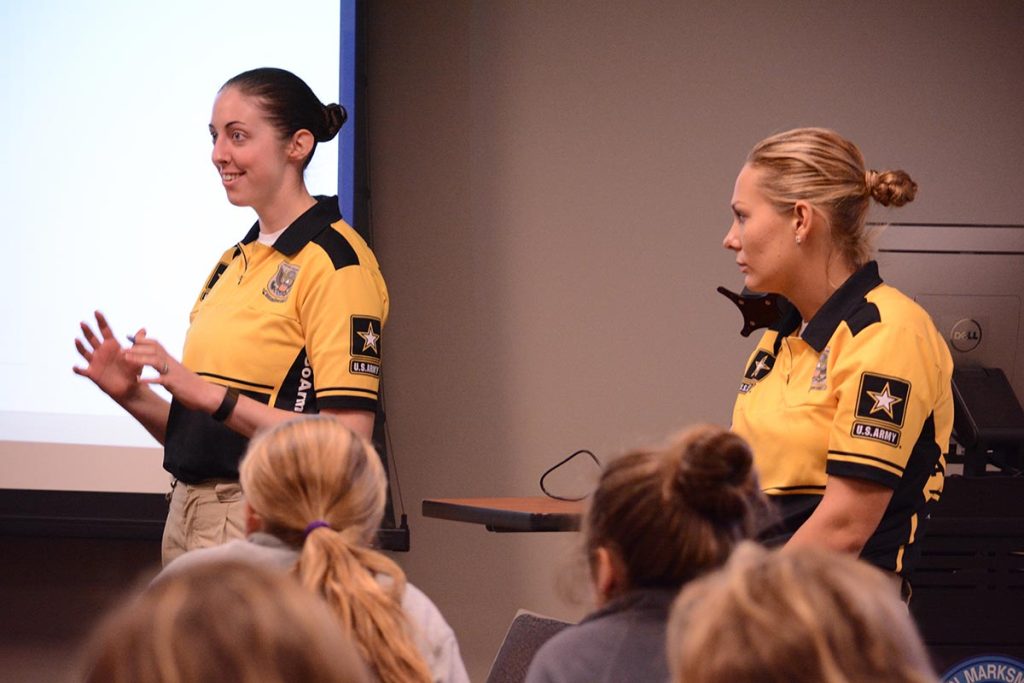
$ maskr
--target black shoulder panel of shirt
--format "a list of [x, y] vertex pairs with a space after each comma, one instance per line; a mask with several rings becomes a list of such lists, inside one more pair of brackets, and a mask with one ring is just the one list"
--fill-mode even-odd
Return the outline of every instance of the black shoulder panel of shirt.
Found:
[[349, 242], [338, 232], [328, 227], [311, 240], [324, 250], [331, 260], [336, 271], [348, 266], [359, 265], [360, 261], [356, 252]]
[[863, 266], [846, 280], [832, 295], [819, 310], [803, 331], [802, 338], [818, 352], [822, 352], [840, 324], [846, 321], [854, 336], [870, 325], [881, 320], [876, 306], [866, 301], [865, 295], [883, 283], [876, 262], [872, 261]]
[[295, 221], [281, 236], [275, 244], [275, 248], [287, 255], [292, 255], [311, 242], [321, 247], [330, 259], [336, 270], [360, 263], [357, 253], [348, 241], [337, 231], [330, 227], [342, 218], [338, 205], [337, 197], [323, 197], [317, 196], [317, 203]]
[[880, 312], [875, 304], [863, 300], [847, 319], [847, 324], [853, 336], [857, 336], [859, 333], [873, 324], [881, 322]]

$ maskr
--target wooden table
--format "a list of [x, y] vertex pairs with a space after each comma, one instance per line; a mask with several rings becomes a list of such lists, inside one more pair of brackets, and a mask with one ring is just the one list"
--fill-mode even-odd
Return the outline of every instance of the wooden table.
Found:
[[426, 517], [484, 525], [488, 531], [505, 532], [574, 531], [579, 529], [582, 515], [585, 508], [585, 502], [564, 501], [538, 496], [538, 497], [425, 499], [422, 503], [422, 514]]

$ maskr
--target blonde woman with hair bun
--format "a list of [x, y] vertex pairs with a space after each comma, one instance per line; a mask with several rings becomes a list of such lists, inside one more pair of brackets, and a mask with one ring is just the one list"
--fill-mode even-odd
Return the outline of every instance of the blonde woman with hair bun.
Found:
[[564, 629], [541, 647], [529, 668], [525, 683], [618, 683], [622, 681], [666, 681], [668, 670], [663, 647], [668, 610], [681, 585], [724, 563], [735, 545], [754, 533], [767, 506], [753, 470], [751, 451], [742, 438], [724, 429], [701, 424], [682, 433], [662, 447], [635, 450], [611, 462], [602, 473], [585, 518], [583, 540], [598, 608], [577, 625]]
[[768, 137], [753, 147], [737, 178], [731, 203], [734, 218], [722, 245], [734, 253], [748, 290], [781, 295], [783, 315], [764, 333], [744, 367], [733, 412], [733, 428], [751, 443], [761, 482], [780, 512], [781, 524], [764, 534], [767, 542], [827, 547], [856, 555], [891, 573], [893, 582], [904, 582], [913, 569], [932, 505], [940, 495], [953, 420], [950, 352], [927, 313], [915, 302], [882, 281], [865, 227], [869, 203], [898, 207], [916, 199], [917, 185], [903, 170], [879, 171], [866, 168], [859, 148], [834, 131], [820, 128], [799, 128]]
[[256, 436], [239, 468], [247, 512], [248, 539], [232, 541], [222, 546], [191, 551], [167, 565], [157, 582], [193, 566], [227, 559], [274, 567], [291, 573], [308, 590], [323, 597], [378, 679], [386, 683], [428, 682], [461, 683], [468, 680], [454, 633], [429, 597], [407, 582], [398, 564], [370, 546], [385, 510], [387, 483], [381, 462], [373, 447], [333, 417], [313, 416], [286, 422]]
[[814, 547], [772, 553], [752, 544], [741, 545], [724, 568], [686, 586], [673, 607], [668, 627], [667, 650], [674, 683], [939, 683], [913, 620], [884, 573], [851, 557]]

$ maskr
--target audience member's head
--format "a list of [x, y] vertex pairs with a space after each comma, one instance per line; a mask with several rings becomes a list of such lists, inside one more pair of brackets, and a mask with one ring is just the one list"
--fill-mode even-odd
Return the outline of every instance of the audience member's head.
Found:
[[337, 620], [322, 601], [305, 591], [286, 575], [246, 564], [218, 563], [190, 568], [127, 600], [108, 617], [95, 634], [86, 655], [86, 683], [286, 683], [369, 683], [370, 677], [354, 647], [338, 627]]
[[718, 427], [701, 425], [681, 433], [664, 448], [635, 450], [611, 462], [602, 474], [584, 524], [585, 546], [600, 602], [637, 588], [676, 588], [709, 569], [722, 565], [738, 541], [751, 536], [766, 507], [753, 467], [750, 449], [741, 437]]
[[[254, 521], [250, 524], [302, 550], [294, 572], [304, 587], [324, 597], [363, 656], [382, 680], [430, 681], [430, 672], [414, 642], [409, 621], [400, 604], [406, 578], [397, 564], [368, 545], [381, 521], [386, 503], [387, 479], [377, 452], [334, 418], [323, 416], [298, 419], [274, 427], [254, 438], [240, 467], [240, 481]], [[378, 575], [388, 576], [386, 589], [377, 579]]]
[[936, 679], [923, 645], [905, 604], [900, 601], [893, 583], [878, 570], [854, 558], [814, 547], [768, 551], [752, 544], [742, 544], [724, 568], [688, 585], [678, 598], [671, 615], [667, 638], [669, 662], [674, 683], [901, 683], [935, 683]]

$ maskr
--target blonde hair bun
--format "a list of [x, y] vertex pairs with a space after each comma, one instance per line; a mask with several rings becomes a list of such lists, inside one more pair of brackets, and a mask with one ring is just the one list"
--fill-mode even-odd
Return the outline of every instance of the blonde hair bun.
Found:
[[865, 183], [872, 198], [883, 206], [891, 206], [900, 207], [914, 200], [918, 186], [905, 171], [899, 170], [878, 172], [870, 170], [865, 173]]

